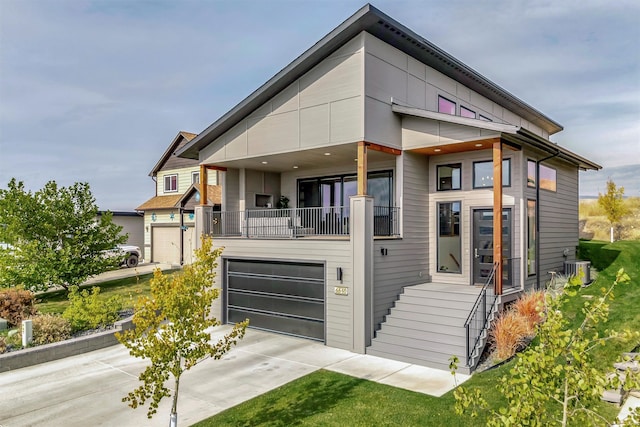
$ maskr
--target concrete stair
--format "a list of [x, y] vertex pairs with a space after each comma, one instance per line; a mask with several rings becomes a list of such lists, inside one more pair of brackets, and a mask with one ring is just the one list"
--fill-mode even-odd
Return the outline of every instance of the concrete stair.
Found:
[[[371, 345], [366, 350], [367, 354], [445, 370], [449, 370], [449, 358], [455, 354], [459, 359], [458, 372], [468, 374], [473, 370], [466, 366], [466, 331], [464, 325], [481, 289], [469, 286], [451, 285], [421, 284], [405, 287], [372, 341]], [[474, 365], [480, 355], [475, 354]], [[481, 339], [486, 341], [486, 334]]]

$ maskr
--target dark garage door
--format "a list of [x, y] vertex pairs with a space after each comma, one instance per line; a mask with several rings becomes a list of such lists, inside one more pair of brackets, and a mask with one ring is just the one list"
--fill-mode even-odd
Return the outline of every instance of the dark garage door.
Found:
[[324, 341], [324, 264], [296, 262], [284, 262], [253, 260], [235, 260], [231, 259], [226, 261], [227, 281], [227, 319], [230, 324], [250, 318], [250, 327], [267, 330]]

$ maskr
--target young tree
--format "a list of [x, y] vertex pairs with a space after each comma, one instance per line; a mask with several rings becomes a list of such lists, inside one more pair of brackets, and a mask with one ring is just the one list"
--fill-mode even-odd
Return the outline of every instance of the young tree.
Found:
[[623, 196], [624, 194], [624, 186], [617, 187], [613, 180], [609, 179], [607, 181], [607, 192], [604, 194], [599, 193], [598, 203], [604, 210], [611, 225], [610, 232], [610, 242], [613, 243], [614, 239], [614, 226], [619, 223], [622, 218], [629, 212], [624, 202]]
[[[211, 342], [210, 328], [221, 324], [218, 320], [210, 316], [211, 303], [219, 296], [219, 289], [213, 287], [217, 260], [223, 249], [212, 249], [212, 238], [203, 238], [201, 248], [196, 251], [196, 261], [191, 265], [185, 266], [182, 273], [170, 279], [157, 269], [151, 282], [151, 297], [142, 296], [136, 304], [133, 320], [136, 328], [116, 335], [119, 341], [129, 349], [132, 356], [149, 359], [152, 363], [139, 375], [141, 385], [121, 400], [133, 408], [144, 405], [149, 400], [147, 415], [150, 419], [156, 412], [160, 401], [165, 397], [173, 396], [170, 418], [170, 426], [177, 425], [177, 405], [180, 381], [182, 374], [206, 358], [220, 359], [238, 340], [243, 338], [249, 320], [236, 324], [231, 331], [216, 342]], [[172, 375], [174, 382], [174, 389], [170, 390], [165, 385]]]
[[126, 241], [126, 236], [121, 236], [122, 227], [113, 223], [111, 213], [106, 213], [97, 220], [98, 209], [88, 183], [76, 183], [68, 187], [62, 187], [51, 181], [34, 193], [25, 190], [23, 183], [12, 179], [6, 189], [0, 189], [0, 241], [11, 245], [9, 250], [0, 250], [0, 288], [21, 285], [33, 291], [41, 291], [57, 285], [65, 287], [81, 284], [89, 277], [103, 272], [117, 264], [119, 260], [116, 256], [106, 256], [104, 251]]
[[[498, 426], [517, 426], [526, 425], [539, 426], [566, 425], [570, 419], [573, 425], [610, 425], [607, 421], [593, 409], [606, 389], [620, 387], [620, 379], [616, 376], [610, 377], [595, 365], [590, 353], [593, 349], [609, 340], [621, 340], [631, 343], [632, 348], [640, 342], [640, 331], [628, 330], [621, 332], [607, 330], [602, 336], [596, 329], [596, 325], [607, 321], [609, 313], [608, 301], [614, 298], [613, 291], [617, 284], [629, 281], [629, 277], [621, 268], [612, 286], [602, 289], [602, 296], [592, 301], [587, 300], [583, 307], [584, 320], [576, 330], [569, 329], [562, 308], [567, 297], [575, 295], [582, 281], [571, 282], [565, 289], [564, 293], [557, 297], [547, 295], [544, 310], [546, 320], [538, 327], [538, 343], [517, 357], [515, 364], [508, 374], [501, 378], [498, 388], [508, 402], [508, 406], [492, 413], [487, 425]], [[466, 390], [461, 387], [454, 392], [456, 400], [456, 413], [461, 414], [468, 411], [475, 415], [480, 408], [486, 409], [487, 404], [478, 389]], [[639, 388], [640, 384], [640, 373], [627, 370], [624, 385], [627, 389]], [[623, 425], [632, 425], [639, 420], [640, 413], [636, 412]]]

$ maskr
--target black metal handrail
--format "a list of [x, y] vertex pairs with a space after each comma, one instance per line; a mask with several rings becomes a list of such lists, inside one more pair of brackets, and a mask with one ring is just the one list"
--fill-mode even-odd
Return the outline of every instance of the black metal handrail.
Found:
[[[475, 302], [465, 323], [466, 337], [466, 356], [467, 358], [466, 365], [472, 369], [476, 366], [471, 366], [472, 356], [478, 347], [483, 333], [489, 328], [489, 319], [494, 309], [496, 303], [498, 299], [495, 293], [495, 277], [498, 265], [499, 264], [494, 262], [491, 272], [479, 295]], [[472, 335], [472, 328], [475, 333]], [[479, 316], [481, 312], [482, 317]], [[473, 345], [471, 342], [473, 339]]]

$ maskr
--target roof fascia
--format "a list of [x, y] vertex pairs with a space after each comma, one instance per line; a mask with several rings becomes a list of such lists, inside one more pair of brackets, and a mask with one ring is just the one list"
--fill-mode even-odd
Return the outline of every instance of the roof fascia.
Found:
[[527, 129], [521, 128], [518, 131], [518, 135], [519, 139], [523, 140], [529, 144], [543, 150], [556, 155], [561, 158], [577, 165], [584, 170], [598, 170], [602, 169], [602, 166], [583, 157], [561, 146], [533, 133]]
[[150, 177], [156, 176], [158, 172], [162, 166], [175, 150], [175, 148], [179, 143], [182, 138], [186, 139], [181, 130], [173, 140], [158, 161], [149, 174]]
[[463, 63], [371, 5], [367, 4], [328, 34], [234, 107], [176, 152], [177, 156], [198, 159], [199, 150], [211, 143], [286, 87], [362, 31], [366, 31], [385, 42], [395, 47], [513, 112], [523, 117], [551, 134], [563, 130], [562, 126], [528, 104], [508, 92]]

